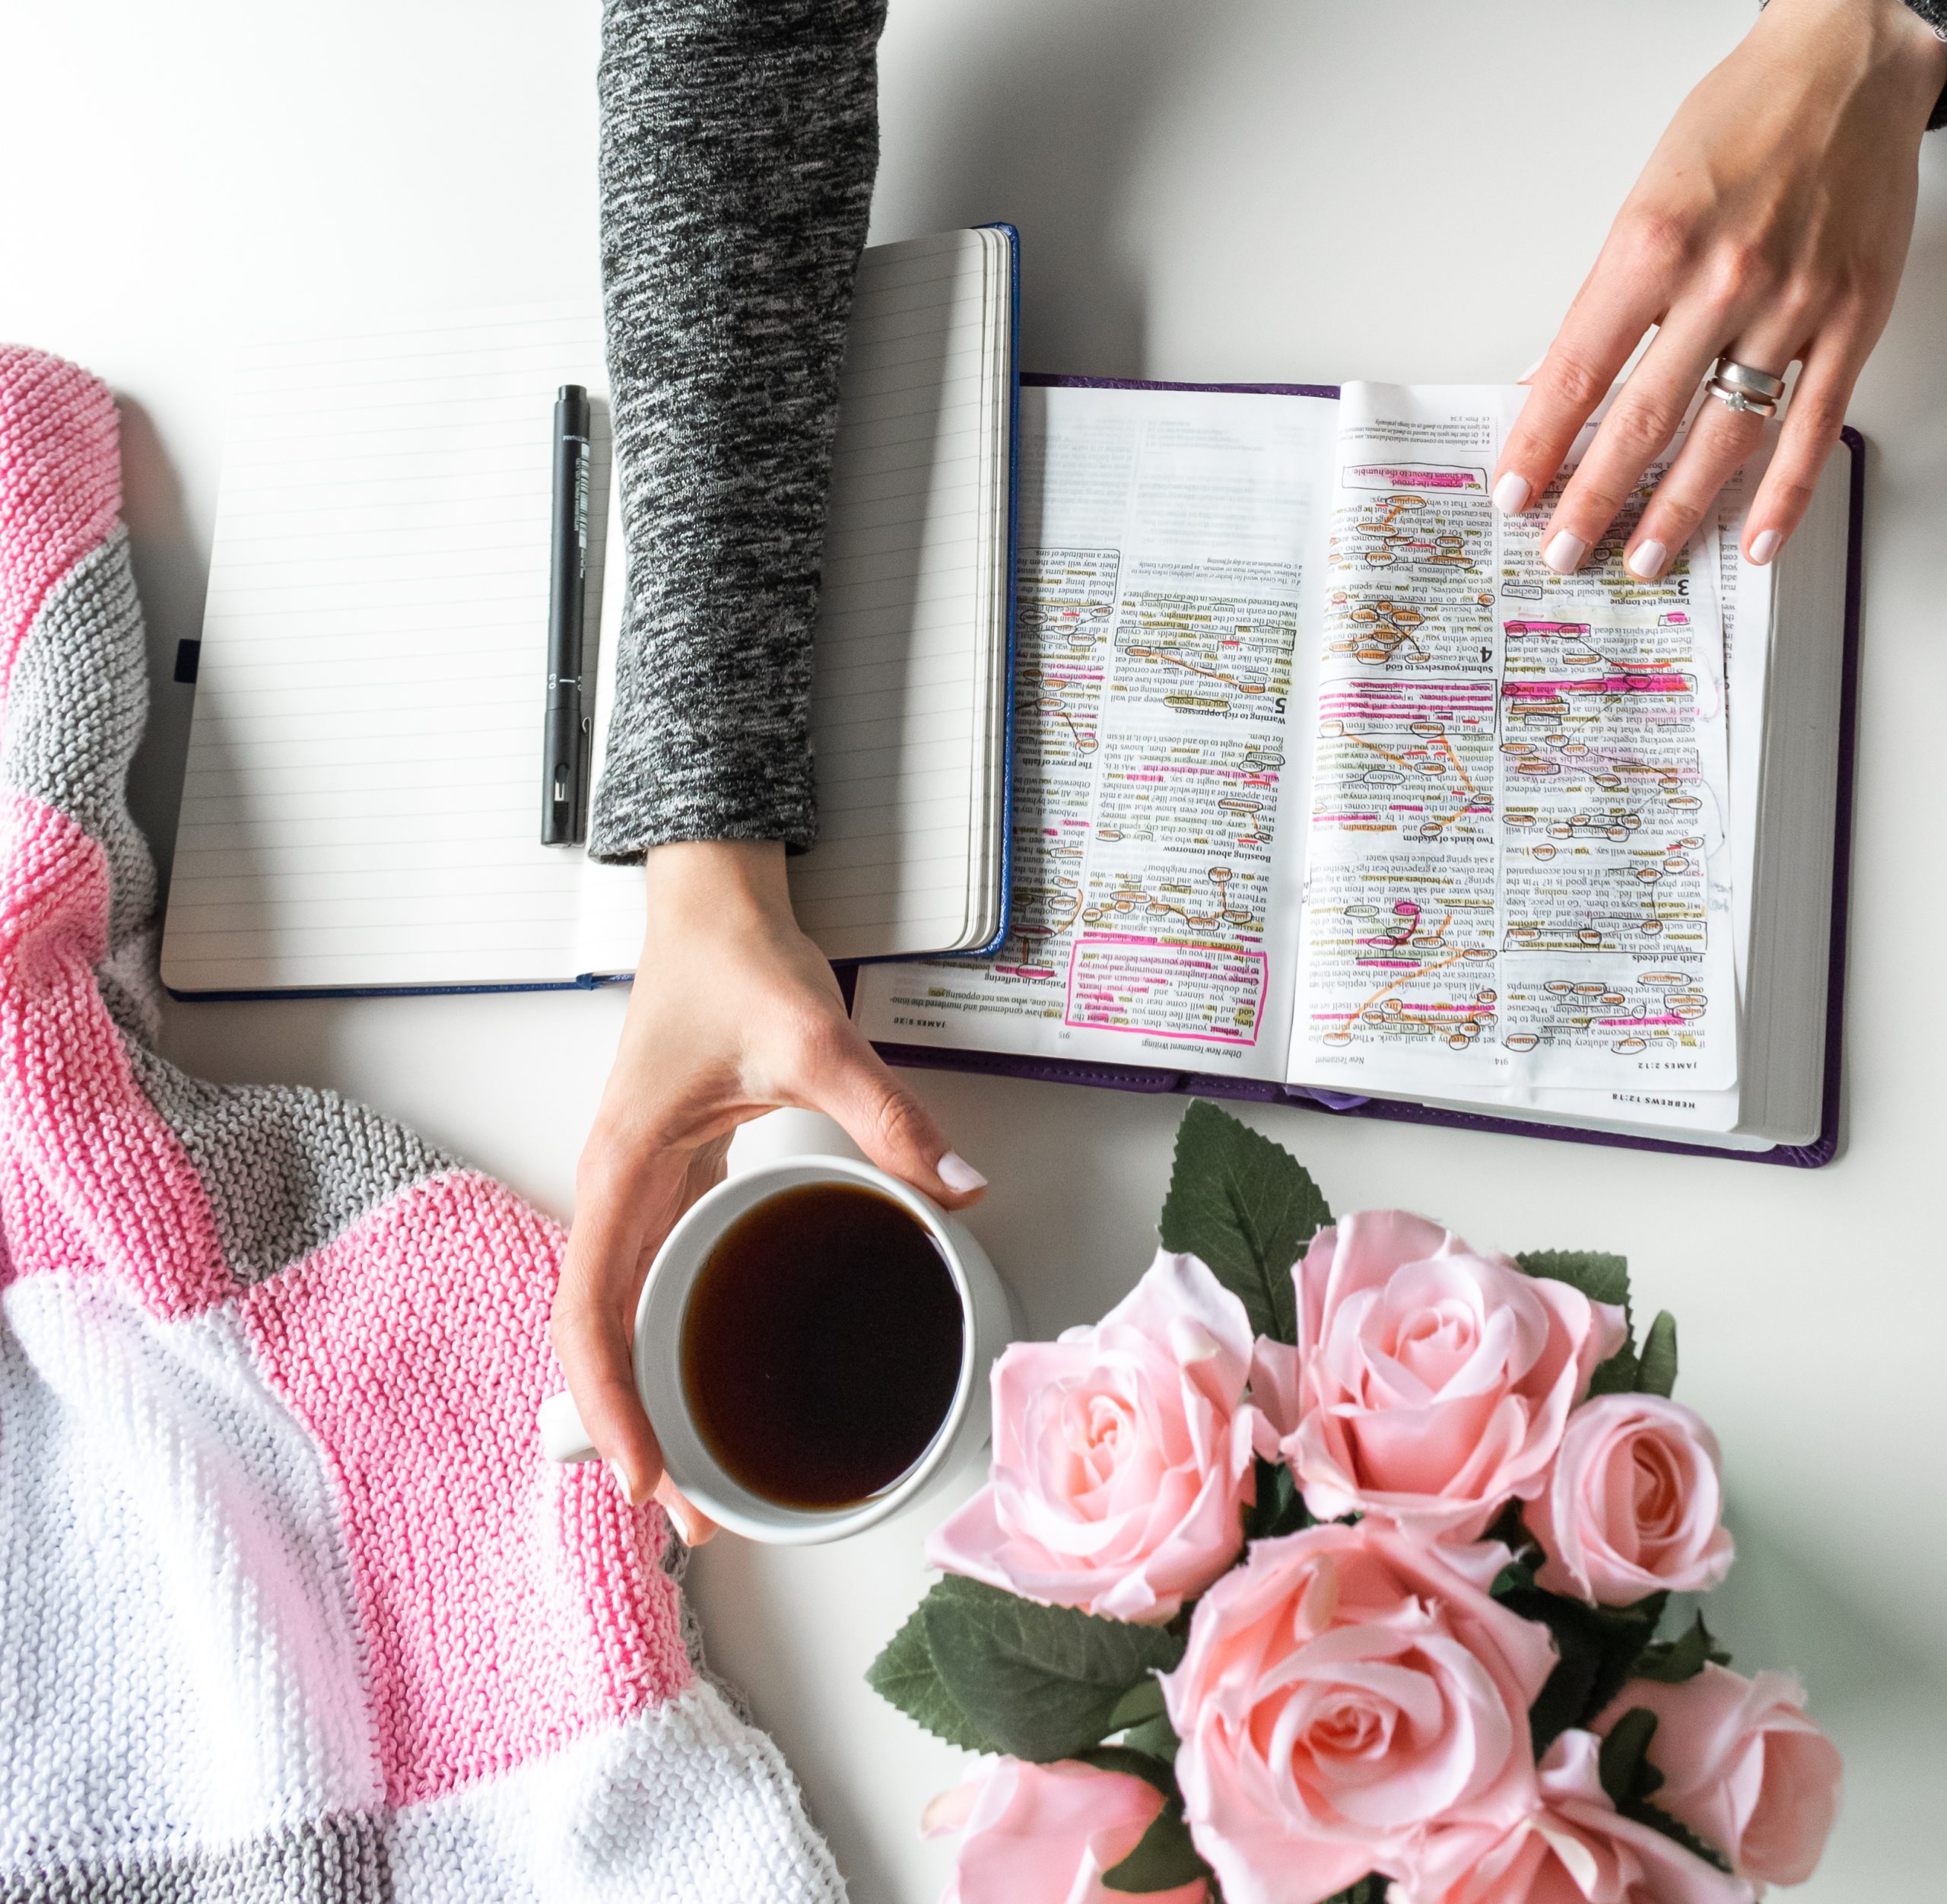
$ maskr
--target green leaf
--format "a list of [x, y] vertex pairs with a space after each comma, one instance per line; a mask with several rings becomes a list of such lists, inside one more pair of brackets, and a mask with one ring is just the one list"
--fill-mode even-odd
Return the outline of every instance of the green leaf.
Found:
[[1639, 1706], [1624, 1712], [1602, 1742], [1599, 1759], [1599, 1774], [1602, 1787], [1619, 1811], [1653, 1796], [1664, 1782], [1663, 1775], [1650, 1761], [1647, 1755], [1659, 1723], [1657, 1714]]
[[1653, 1637], [1668, 1596], [1658, 1594], [1627, 1609], [1590, 1607], [1582, 1602], [1535, 1588], [1515, 1588], [1497, 1595], [1511, 1611], [1548, 1626], [1556, 1642], [1560, 1660], [1530, 1711], [1531, 1730], [1538, 1758], [1564, 1730], [1588, 1725], [1614, 1700]]
[[1647, 1648], [1633, 1668], [1633, 1676], [1664, 1683], [1679, 1683], [1698, 1676], [1707, 1664], [1730, 1664], [1731, 1654], [1718, 1645], [1699, 1612], [1692, 1626], [1672, 1641], [1656, 1643]]
[[1587, 1393], [1590, 1397], [1606, 1394], [1633, 1392], [1637, 1387], [1640, 1362], [1633, 1346], [1627, 1343], [1593, 1370]]
[[1181, 1743], [1166, 1714], [1129, 1728], [1123, 1736], [1124, 1746], [1173, 1764]]
[[1145, 1678], [1123, 1696], [1111, 1714], [1107, 1730], [1112, 1732], [1123, 1731], [1164, 1715], [1166, 1705], [1160, 1681], [1153, 1677]]
[[1672, 1394], [1678, 1373], [1677, 1330], [1674, 1317], [1667, 1310], [1659, 1312], [1646, 1333], [1640, 1358], [1640, 1366], [1636, 1386], [1640, 1391], [1667, 1397]]
[[1492, 1597], [1502, 1598], [1519, 1593], [1531, 1593], [1536, 1591], [1533, 1569], [1524, 1561], [1517, 1559], [1504, 1565], [1491, 1585], [1490, 1592]]
[[1387, 1893], [1387, 1880], [1383, 1875], [1376, 1873], [1367, 1875], [1356, 1883], [1326, 1900], [1326, 1904], [1381, 1904]]
[[1637, 1387], [1637, 1359], [1634, 1346], [1633, 1312], [1625, 1257], [1604, 1252], [1547, 1251], [1520, 1253], [1514, 1260], [1529, 1276], [1563, 1281], [1579, 1290], [1590, 1300], [1621, 1307], [1625, 1313], [1626, 1333], [1622, 1347], [1594, 1370], [1589, 1392], [1592, 1395], [1629, 1391]]
[[1183, 1638], [1169, 1631], [1097, 1617], [1072, 1608], [1043, 1606], [961, 1576], [948, 1575], [936, 1585], [921, 1605], [927, 1648], [940, 1680], [973, 1724], [993, 1741], [992, 1749], [1039, 1763], [1069, 1756], [1104, 1738], [1125, 1695], [1149, 1674], [1174, 1668], [1185, 1649]]
[[1102, 1881], [1107, 1889], [1136, 1895], [1167, 1890], [1212, 1875], [1211, 1867], [1196, 1850], [1179, 1805], [1166, 1804], [1130, 1854], [1104, 1874]]
[[1604, 1252], [1574, 1251], [1543, 1251], [1520, 1253], [1515, 1260], [1529, 1276], [1563, 1281], [1577, 1289], [1590, 1300], [1630, 1309], [1630, 1292], [1626, 1257]]
[[1138, 1777], [1152, 1785], [1170, 1801], [1179, 1801], [1180, 1795], [1170, 1762], [1126, 1744], [1098, 1746], [1088, 1748], [1075, 1755], [1078, 1759], [1102, 1769]]
[[998, 1749], [969, 1717], [939, 1677], [925, 1635], [923, 1600], [877, 1657], [866, 1675], [869, 1685], [883, 1698], [935, 1736], [964, 1750], [989, 1753]]
[[1648, 1801], [1637, 1801], [1629, 1805], [1625, 1815], [1663, 1834], [1722, 1873], [1730, 1874], [1733, 1867], [1726, 1859], [1712, 1844], [1697, 1836], [1667, 1812]]
[[1289, 1344], [1297, 1337], [1296, 1292], [1291, 1270], [1312, 1237], [1332, 1220], [1330, 1210], [1313, 1180], [1286, 1150], [1205, 1101], [1193, 1101], [1178, 1130], [1172, 1180], [1159, 1225], [1163, 1245], [1170, 1251], [1195, 1254], [1242, 1301], [1254, 1332]]
[[1245, 1511], [1244, 1534], [1247, 1542], [1278, 1537], [1301, 1531], [1313, 1523], [1291, 1470], [1282, 1463], [1259, 1458], [1256, 1462], [1255, 1504]]

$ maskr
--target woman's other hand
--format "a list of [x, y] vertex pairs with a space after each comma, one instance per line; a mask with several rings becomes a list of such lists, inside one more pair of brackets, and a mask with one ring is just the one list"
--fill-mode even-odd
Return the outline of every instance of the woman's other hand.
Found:
[[[1545, 491], [1585, 422], [1652, 326], [1656, 335], [1615, 398], [1543, 532], [1544, 559], [1560, 573], [1574, 572], [1676, 430], [1701, 383], [1719, 355], [1775, 376], [1802, 361], [1775, 456], [1748, 512], [1742, 548], [1752, 562], [1768, 562], [1800, 520], [1839, 429], [1856, 376], [1887, 321], [1914, 224], [1919, 142], [1947, 75], [1947, 48], [1902, 0], [1772, 0], [1742, 43], [1688, 95], [1655, 151], [1540, 367], [1497, 470], [1494, 498], [1506, 513], [1520, 513]], [[1631, 536], [1625, 560], [1632, 574], [1653, 577], [1685, 544], [1724, 483], [1760, 440], [1761, 419], [1708, 400]]]
[[656, 1435], [641, 1407], [632, 1377], [632, 1342], [637, 1300], [653, 1257], [679, 1216], [723, 1176], [729, 1140], [737, 1126], [780, 1105], [817, 1109], [836, 1118], [871, 1161], [948, 1208], [965, 1207], [982, 1194], [986, 1180], [950, 1150], [932, 1121], [850, 1023], [830, 965], [795, 924], [786, 885], [784, 849], [778, 843], [694, 842], [657, 847], [646, 858], [648, 929], [617, 1057], [578, 1167], [575, 1214], [551, 1321], [552, 1344], [587, 1432], [632, 1502], [656, 1495], [691, 1545], [714, 1530], [667, 1482]]

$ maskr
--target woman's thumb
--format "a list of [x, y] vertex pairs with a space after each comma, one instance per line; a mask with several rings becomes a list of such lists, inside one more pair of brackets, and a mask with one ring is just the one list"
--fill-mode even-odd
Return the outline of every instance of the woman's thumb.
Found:
[[810, 1080], [806, 1094], [815, 1107], [837, 1120], [871, 1162], [948, 1206], [961, 1206], [974, 1200], [986, 1187], [986, 1178], [950, 1149], [929, 1115], [861, 1037], [848, 1028], [820, 1075]]

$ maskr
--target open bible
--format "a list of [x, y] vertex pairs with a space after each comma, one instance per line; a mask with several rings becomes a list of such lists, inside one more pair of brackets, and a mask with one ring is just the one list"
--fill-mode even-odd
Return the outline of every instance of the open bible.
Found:
[[1834, 453], [1803, 527], [1773, 567], [1745, 563], [1738, 541], [1761, 453], [1663, 578], [1645, 583], [1623, 569], [1622, 548], [1666, 453], [1579, 574], [1555, 575], [1539, 555], [1556, 489], [1510, 520], [1488, 500], [1498, 455], [1525, 393], [1517, 387], [1186, 388], [1033, 379], [1021, 396], [1013, 898], [1008, 936], [998, 956], [862, 968], [854, 993], [856, 1020], [893, 1057], [1140, 1087], [1297, 1097], [1374, 1115], [1500, 1120], [1822, 1162], [1830, 1152], [1836, 1070], [1834, 879], [1841, 876], [1856, 443]]

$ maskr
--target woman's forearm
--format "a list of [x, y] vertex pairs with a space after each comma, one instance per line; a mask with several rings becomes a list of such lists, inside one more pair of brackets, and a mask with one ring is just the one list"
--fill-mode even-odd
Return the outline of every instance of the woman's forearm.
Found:
[[600, 78], [602, 241], [610, 378], [627, 552], [627, 589], [607, 764], [596, 795], [591, 847], [599, 858], [627, 860], [665, 841], [711, 838], [810, 842], [815, 825], [808, 725], [812, 649], [840, 361], [877, 159], [876, 50], [885, 0], [607, 0]]

